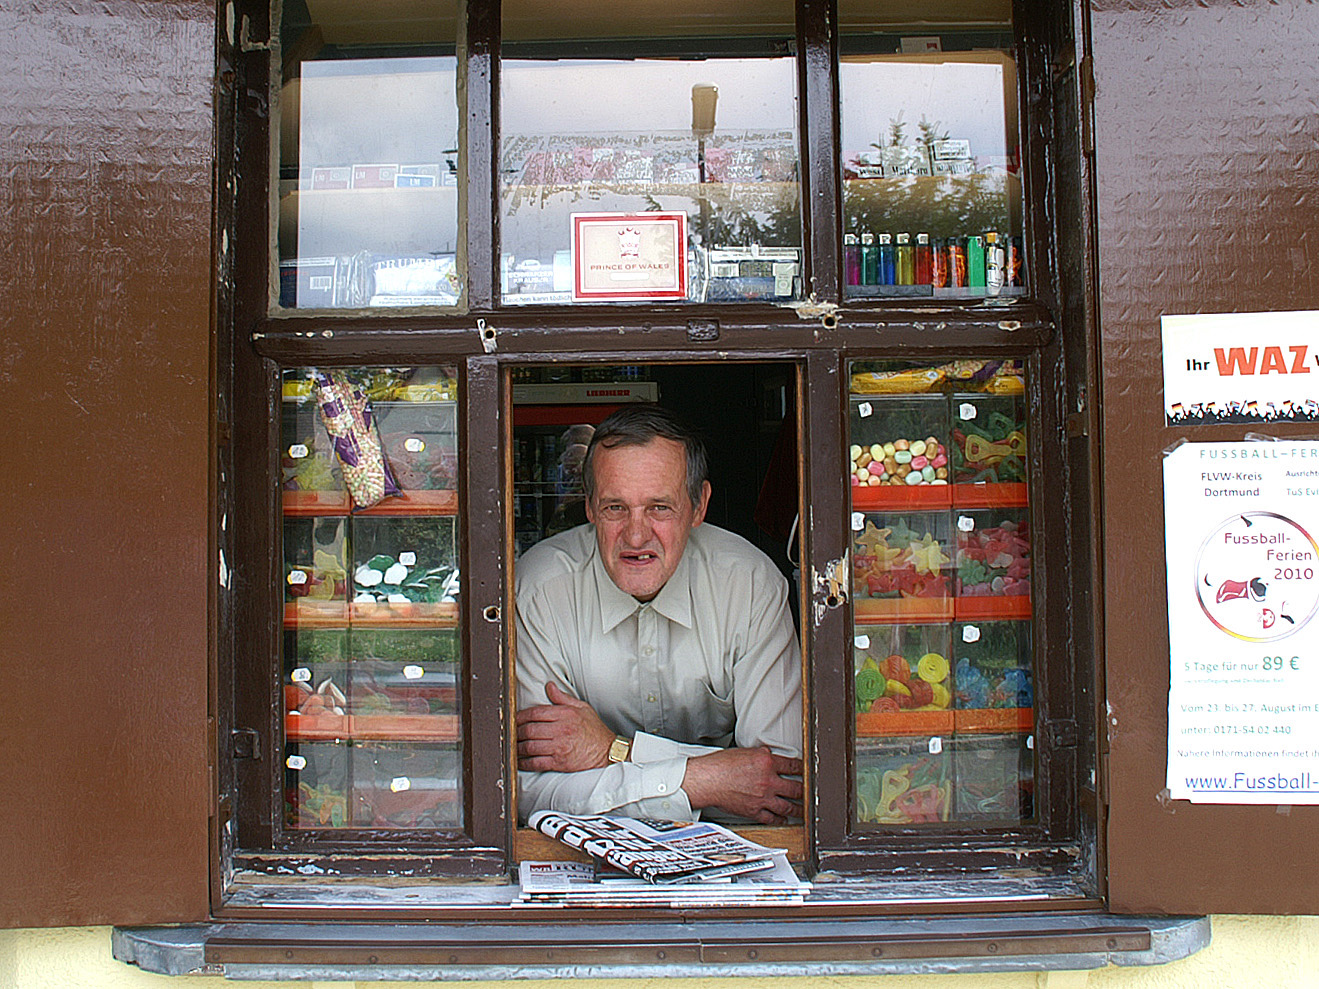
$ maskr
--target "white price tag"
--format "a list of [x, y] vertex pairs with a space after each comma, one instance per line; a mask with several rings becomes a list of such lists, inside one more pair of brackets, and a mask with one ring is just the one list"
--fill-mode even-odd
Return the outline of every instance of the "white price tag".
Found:
[[865, 517], [864, 513], [858, 512], [852, 512], [851, 525], [852, 530], [858, 532], [863, 530], [865, 526]]
[[425, 450], [426, 446], [425, 441], [418, 437], [409, 437], [405, 439], [403, 446], [405, 450], [412, 453], [419, 453]]
[[409, 567], [415, 566], [417, 557], [415, 552], [408, 551], [399, 553], [398, 562], [404, 566]]
[[411, 786], [411, 782], [409, 778], [405, 777], [395, 777], [390, 784], [390, 788], [392, 792], [400, 792], [410, 790]]
[[291, 755], [286, 758], [286, 767], [295, 771], [299, 771], [306, 768], [307, 762], [303, 756], [297, 755]]
[[977, 407], [973, 404], [968, 402], [960, 403], [959, 410], [959, 415], [962, 420], [974, 420], [977, 416]]
[[873, 413], [873, 408], [870, 402], [863, 402], [858, 405], [858, 415], [862, 418], [869, 418]]
[[1026, 748], [1029, 750], [1033, 750], [1034, 746], [1034, 740], [1033, 735], [1029, 735], [1026, 739]]
[[981, 634], [980, 629], [974, 625], [965, 625], [962, 631], [962, 638], [965, 643], [974, 643], [980, 640]]
[[301, 459], [306, 458], [309, 454], [309, 449], [307, 445], [303, 444], [292, 444], [288, 450], [288, 456], [292, 459]]
[[418, 665], [406, 665], [402, 671], [403, 675], [406, 679], [413, 680], [421, 678], [424, 674], [424, 669]]
[[866, 650], [870, 648], [871, 642], [869, 635], [855, 635], [854, 642], [855, 647], [859, 649]]
[[975, 528], [975, 522], [974, 518], [964, 515], [959, 516], [957, 524], [959, 531], [964, 532], [972, 532]]
[[312, 677], [311, 669], [304, 667], [300, 667], [292, 670], [291, 678], [294, 682], [299, 683], [309, 682]]
[[287, 577], [287, 581], [290, 585], [297, 586], [302, 585], [307, 583], [308, 577], [305, 571], [296, 569], [290, 571]]
[[928, 746], [929, 753], [933, 755], [939, 755], [942, 751], [942, 739], [938, 736], [934, 736], [930, 738]]

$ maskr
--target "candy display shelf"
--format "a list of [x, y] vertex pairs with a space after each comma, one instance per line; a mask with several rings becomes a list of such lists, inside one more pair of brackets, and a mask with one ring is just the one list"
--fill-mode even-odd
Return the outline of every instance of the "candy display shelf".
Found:
[[416, 742], [453, 742], [459, 738], [459, 723], [457, 715], [304, 715], [294, 711], [285, 714], [285, 737], [291, 742], [327, 741], [351, 738], [358, 741]]
[[458, 627], [458, 606], [456, 602], [358, 603], [315, 601], [304, 598], [285, 603], [284, 628], [342, 628], [351, 626], [377, 628], [428, 627]]
[[457, 514], [457, 492], [453, 490], [404, 490], [400, 495], [388, 497], [378, 504], [368, 509], [354, 511], [347, 491], [282, 491], [283, 515], [293, 517], [322, 517], [347, 515], [388, 517], [397, 516], [451, 516]]

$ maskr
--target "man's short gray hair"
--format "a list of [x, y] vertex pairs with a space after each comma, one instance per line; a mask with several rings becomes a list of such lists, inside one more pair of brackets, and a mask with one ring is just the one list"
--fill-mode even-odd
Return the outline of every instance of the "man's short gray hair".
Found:
[[610, 449], [621, 446], [645, 445], [656, 438], [664, 438], [683, 444], [686, 454], [686, 487], [692, 506], [699, 504], [708, 474], [708, 464], [705, 446], [699, 435], [671, 411], [655, 403], [637, 403], [625, 405], [610, 415], [597, 426], [588, 449], [583, 468], [583, 484], [587, 500], [594, 499], [595, 483], [593, 464], [595, 451], [600, 447]]

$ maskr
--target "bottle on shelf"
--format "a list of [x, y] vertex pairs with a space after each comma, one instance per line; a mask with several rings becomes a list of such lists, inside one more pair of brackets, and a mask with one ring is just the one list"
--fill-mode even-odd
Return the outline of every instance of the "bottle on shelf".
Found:
[[879, 236], [878, 263], [878, 284], [885, 285], [896, 285], [896, 258], [891, 234], [882, 232]]
[[895, 285], [915, 285], [914, 250], [910, 240], [910, 233], [902, 232], [896, 235]]
[[967, 236], [966, 254], [967, 258], [967, 286], [973, 288], [982, 288], [986, 286], [985, 254], [984, 238], [978, 235]]
[[844, 235], [844, 254], [845, 284], [849, 286], [861, 285], [862, 281], [862, 273], [861, 252], [857, 235], [849, 232]]
[[878, 266], [878, 254], [874, 243], [875, 239], [873, 232], [862, 232], [860, 239], [861, 284], [872, 285], [879, 283]]
[[933, 273], [933, 254], [928, 233], [917, 233], [916, 238], [916, 243], [914, 251], [914, 283], [920, 285], [930, 285], [934, 284]]

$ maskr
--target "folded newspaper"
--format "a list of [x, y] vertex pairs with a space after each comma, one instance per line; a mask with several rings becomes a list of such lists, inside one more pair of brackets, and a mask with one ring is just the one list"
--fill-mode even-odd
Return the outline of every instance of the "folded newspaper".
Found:
[[604, 815], [576, 816], [541, 810], [530, 817], [529, 824], [547, 835], [588, 854], [598, 861], [653, 884], [701, 883], [774, 868], [775, 851], [744, 839], [728, 829], [706, 822], [678, 822]]
[[623, 873], [600, 873], [593, 864], [574, 861], [523, 861], [520, 865], [519, 902], [527, 906], [550, 908], [640, 907], [687, 908], [780, 905], [801, 905], [811, 885], [796, 875], [783, 852], [775, 851], [773, 868], [704, 882], [657, 885]]

